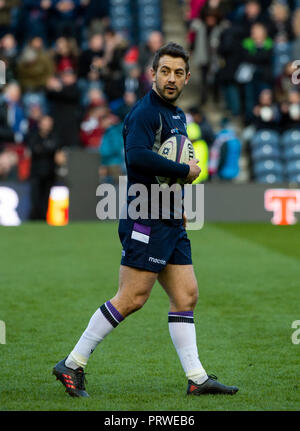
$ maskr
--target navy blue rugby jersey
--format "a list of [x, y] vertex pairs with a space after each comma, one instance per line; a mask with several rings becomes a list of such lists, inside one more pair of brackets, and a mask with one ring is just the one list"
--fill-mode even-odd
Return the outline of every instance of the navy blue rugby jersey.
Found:
[[[157, 184], [156, 176], [176, 178], [185, 178], [189, 172], [189, 166], [168, 160], [157, 154], [161, 144], [175, 134], [179, 134], [187, 136], [186, 127], [186, 118], [184, 113], [180, 108], [164, 101], [153, 89], [140, 99], [124, 119], [123, 133], [125, 156], [125, 160], [128, 178], [128, 189], [132, 184], [139, 183], [144, 184], [148, 189], [150, 198], [150, 190], [151, 184]], [[127, 197], [128, 204], [135, 197]]]

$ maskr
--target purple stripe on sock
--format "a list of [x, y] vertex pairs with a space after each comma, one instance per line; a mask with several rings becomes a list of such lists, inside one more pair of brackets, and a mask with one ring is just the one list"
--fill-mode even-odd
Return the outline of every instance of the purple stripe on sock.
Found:
[[110, 301], [105, 302], [106, 306], [109, 310], [115, 319], [120, 323], [124, 318], [118, 311], [111, 303]]
[[138, 223], [134, 223], [133, 230], [135, 231], [149, 236], [151, 231], [151, 227], [146, 226]]
[[180, 316], [193, 317], [193, 311], [186, 311], [184, 312], [169, 312], [168, 315], [176, 316]]

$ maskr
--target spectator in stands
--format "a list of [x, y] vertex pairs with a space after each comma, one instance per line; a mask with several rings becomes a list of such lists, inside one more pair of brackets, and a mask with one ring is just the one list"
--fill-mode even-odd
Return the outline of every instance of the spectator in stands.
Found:
[[229, 123], [228, 119], [223, 119], [221, 123], [221, 129], [216, 138], [210, 150], [209, 171], [210, 176], [213, 177], [217, 176], [221, 179], [226, 180], [233, 180], [239, 175], [239, 161], [241, 150], [241, 144], [233, 127]]
[[127, 76], [125, 79], [125, 92], [134, 92], [139, 100], [144, 94], [142, 89], [141, 68], [137, 65], [132, 66], [134, 67], [129, 68], [127, 72]]
[[107, 22], [109, 18], [110, 0], [88, 0], [90, 1], [86, 1], [87, 5], [85, 15], [85, 25], [89, 27], [95, 20], [100, 20], [106, 22]]
[[17, 66], [17, 76], [23, 91], [26, 92], [34, 92], [44, 90], [48, 78], [53, 74], [54, 68], [53, 62], [48, 52], [44, 49], [43, 40], [39, 37], [33, 37], [24, 48], [19, 59]]
[[0, 103], [0, 146], [9, 143], [16, 143], [18, 144], [23, 142], [25, 134], [27, 130], [27, 122], [24, 110], [21, 104], [21, 91], [20, 86], [16, 83], [13, 82], [6, 85], [3, 92], [3, 97]]
[[141, 84], [141, 90], [143, 95], [145, 95], [152, 87], [153, 83], [152, 79], [152, 75], [151, 70], [152, 70], [152, 66], [150, 63], [145, 69], [141, 76], [141, 80], [140, 78]]
[[17, 43], [15, 38], [13, 34], [8, 33], [2, 37], [0, 41], [0, 60], [4, 61], [6, 68], [6, 83], [16, 79], [16, 71], [17, 53], [18, 55], [17, 48]]
[[201, 93], [201, 104], [205, 103], [207, 99], [209, 87], [213, 90], [215, 100], [217, 99], [219, 86], [216, 77], [219, 70], [219, 65], [218, 48], [220, 37], [225, 25], [222, 14], [221, 9], [215, 8], [204, 7], [201, 14], [201, 18], [193, 20], [191, 24], [191, 28], [195, 33], [195, 43], [193, 57], [195, 65], [199, 67], [201, 75], [202, 86]]
[[300, 86], [293, 83], [292, 76], [294, 72], [297, 72], [299, 77], [299, 74], [293, 65], [293, 62], [288, 62], [284, 67], [281, 75], [277, 80], [275, 84], [275, 88], [276, 100], [280, 103], [287, 101], [289, 93], [293, 90], [298, 88], [300, 90]]
[[152, 60], [155, 52], [164, 44], [164, 39], [162, 33], [158, 31], [154, 31], [152, 32], [151, 32], [145, 44], [144, 44], [140, 47], [139, 54], [139, 64], [142, 69], [142, 71], [151, 63], [152, 65]]
[[52, 0], [52, 6], [50, 19], [51, 37], [51, 41], [56, 40], [59, 36], [73, 37], [77, 38], [76, 29], [76, 21], [80, 7], [80, 0]]
[[270, 28], [270, 35], [275, 43], [286, 42], [292, 40], [293, 36], [292, 28], [290, 18], [290, 12], [289, 8], [287, 4], [277, 0], [274, 0], [270, 8], [270, 15], [271, 21], [269, 26]]
[[27, 131], [27, 122], [23, 108], [21, 104], [21, 93], [19, 85], [17, 83], [11, 82], [4, 87], [3, 95], [0, 102], [0, 178], [4, 179], [8, 179], [8, 175], [11, 173], [18, 162], [18, 156], [16, 150], [9, 144], [22, 144], [24, 140], [24, 136]]
[[101, 159], [100, 162], [101, 164], [99, 172], [100, 174], [100, 180], [103, 182], [110, 182], [114, 184], [118, 184], [119, 177], [125, 171], [124, 160], [124, 152], [122, 132], [122, 123], [115, 124], [113, 118], [109, 116], [105, 118], [103, 125], [106, 130], [102, 139], [101, 144], [99, 150]]
[[88, 108], [107, 105], [106, 104], [106, 100], [104, 95], [102, 91], [96, 86], [94, 87], [92, 86], [86, 94], [86, 96], [84, 100], [84, 106], [88, 107]]
[[55, 45], [53, 53], [53, 58], [55, 66], [55, 72], [59, 74], [60, 73], [67, 69], [72, 69], [77, 72], [78, 56], [79, 56], [77, 43], [74, 38], [69, 38], [61, 36], [55, 41]]
[[215, 133], [210, 123], [204, 114], [199, 108], [195, 106], [196, 107], [191, 107], [188, 111], [192, 118], [191, 117], [192, 122], [196, 123], [199, 126], [201, 135], [201, 139], [202, 139], [206, 142], [209, 147], [211, 146], [215, 139]]
[[94, 105], [96, 106], [90, 105], [87, 110], [80, 125], [80, 139], [82, 144], [85, 149], [94, 150], [98, 150], [100, 143], [105, 131], [103, 121], [109, 114], [109, 109], [107, 105]]
[[250, 37], [251, 29], [255, 23], [265, 23], [267, 26], [269, 23], [269, 19], [265, 16], [267, 15], [262, 12], [262, 8], [260, 2], [255, 0], [247, 0], [245, 5], [244, 12], [241, 18], [237, 20], [234, 24], [242, 34], [243, 38]]
[[46, 46], [48, 46], [49, 39], [49, 35], [48, 22], [50, 18], [50, 14], [53, 4], [53, 0], [22, 0], [22, 7], [20, 12], [18, 29], [17, 30], [18, 40], [26, 43], [29, 40], [36, 36], [38, 36], [42, 38]]
[[88, 42], [88, 48], [85, 50], [83, 50], [79, 57], [79, 68], [78, 72], [80, 78], [83, 78], [87, 80], [90, 79], [91, 72], [97, 72], [98, 79], [100, 75], [99, 73], [104, 65], [104, 53], [105, 55], [104, 46], [104, 39], [103, 35], [99, 33], [100, 34], [93, 34], [90, 38]]
[[20, 0], [0, 0], [0, 37], [1, 37], [7, 33], [9, 33], [13, 32], [12, 23], [12, 12], [13, 8], [15, 8], [20, 5]]
[[195, 158], [199, 160], [198, 165], [201, 169], [200, 175], [192, 183], [195, 184], [203, 182], [208, 179], [208, 167], [209, 151], [207, 143], [203, 137], [201, 132], [202, 132], [200, 127], [198, 123], [191, 121], [187, 126], [187, 134], [193, 145], [195, 153]]
[[278, 131], [280, 126], [280, 119], [281, 121], [280, 111], [278, 105], [274, 102], [273, 97], [272, 90], [266, 89], [260, 93], [259, 98], [259, 103], [254, 107], [253, 112], [253, 124], [255, 127], [256, 131], [261, 130], [274, 130]]
[[8, 180], [10, 174], [17, 165], [18, 163], [18, 158], [17, 153], [13, 151], [8, 149], [2, 150], [1, 145], [1, 141], [0, 144], [0, 180]]
[[77, 147], [79, 144], [79, 123], [80, 113], [79, 109], [80, 93], [77, 83], [77, 77], [72, 69], [68, 69], [61, 73], [60, 78], [53, 76], [48, 79], [47, 84], [47, 97], [50, 108], [50, 112], [54, 119], [54, 127], [63, 146], [68, 147]]
[[299, 60], [300, 58], [300, 7], [295, 10], [295, 11], [292, 18], [292, 25], [293, 35], [294, 37], [292, 43], [292, 57], [291, 55], [292, 60]]
[[231, 111], [232, 115], [237, 116], [241, 114], [241, 109], [240, 90], [239, 85], [236, 79], [236, 74], [241, 61], [241, 53], [239, 41], [241, 41], [242, 33], [239, 27], [233, 26], [229, 26], [223, 30], [221, 34], [218, 48], [218, 52], [220, 60], [220, 68], [217, 77], [220, 86], [225, 99], [226, 107]]
[[266, 27], [260, 23], [256, 23], [251, 28], [251, 33], [250, 37], [243, 40], [242, 47], [242, 66], [249, 69], [249, 78], [244, 85], [245, 95], [245, 108], [246, 122], [251, 121], [252, 112], [254, 107], [257, 102], [260, 92], [265, 88], [271, 88], [273, 83], [272, 72], [272, 52], [273, 44], [272, 39], [268, 36]]
[[31, 202], [32, 206], [31, 215], [31, 220], [45, 220], [48, 203], [49, 195], [51, 187], [54, 183], [55, 177], [55, 153], [60, 147], [59, 139], [54, 129], [53, 117], [48, 116], [43, 116], [39, 121], [37, 129], [30, 132], [27, 138], [27, 145], [31, 152], [32, 157], [31, 168]]
[[115, 112], [115, 113], [122, 121], [126, 118], [125, 117], [130, 111], [137, 101], [137, 96], [135, 92], [131, 91], [125, 91], [124, 95], [123, 96], [123, 103]]
[[104, 85], [103, 89], [112, 109], [115, 109], [122, 104], [122, 99], [125, 88], [125, 74], [123, 66], [123, 59], [128, 47], [128, 43], [122, 36], [111, 29], [107, 29], [104, 34], [105, 40], [105, 65], [101, 70], [100, 75]]
[[29, 103], [28, 106], [28, 112], [27, 116], [28, 122], [28, 131], [30, 132], [37, 129], [38, 127], [39, 122], [43, 116], [44, 114], [43, 107], [42, 109], [42, 104], [41, 104], [37, 102], [35, 103]]
[[282, 133], [288, 130], [295, 129], [300, 130], [300, 92], [294, 89], [289, 92], [287, 101], [281, 104], [281, 108], [282, 122], [281, 121], [282, 129]]
[[191, 28], [191, 23], [192, 23], [194, 19], [198, 19], [201, 15], [201, 12], [207, 0], [190, 0], [188, 3], [186, 14], [184, 17], [186, 24], [189, 29], [187, 37], [190, 48], [192, 52], [194, 48], [195, 37], [195, 33]]

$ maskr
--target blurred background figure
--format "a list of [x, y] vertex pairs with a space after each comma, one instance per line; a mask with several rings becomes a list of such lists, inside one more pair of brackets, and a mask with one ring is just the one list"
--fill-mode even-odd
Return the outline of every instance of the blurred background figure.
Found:
[[14, 29], [13, 13], [14, 9], [19, 6], [20, 6], [20, 0], [0, 0], [0, 37], [1, 37], [6, 34], [11, 32], [14, 33], [15, 27]]
[[193, 182], [193, 184], [201, 183], [207, 180], [209, 175], [208, 173], [208, 169], [209, 151], [208, 146], [205, 140], [203, 139], [200, 126], [195, 122], [190, 122], [187, 127], [187, 134], [193, 145], [195, 153], [195, 158], [199, 159], [198, 165], [201, 169], [200, 175]]
[[32, 206], [30, 219], [34, 220], [45, 220], [48, 204], [50, 190], [55, 181], [55, 153], [60, 147], [60, 142], [58, 137], [54, 130], [54, 125], [53, 118], [49, 116], [42, 116], [38, 122], [37, 129], [30, 131], [27, 137], [27, 145], [31, 152], [32, 161], [31, 170], [31, 202]]
[[238, 176], [239, 172], [239, 161], [241, 149], [241, 144], [235, 132], [234, 127], [231, 126], [227, 118], [224, 118], [221, 123], [221, 130], [217, 134], [216, 138], [211, 148], [209, 164], [209, 173], [212, 178], [217, 177], [223, 180], [232, 180]]
[[105, 132], [102, 138], [101, 143], [99, 150], [100, 154], [100, 167], [99, 171], [100, 181], [104, 182], [108, 182], [117, 185], [119, 180], [119, 176], [125, 173], [125, 166], [123, 146], [122, 129], [122, 123], [116, 123], [114, 117], [107, 116], [103, 121], [103, 127], [105, 128]]
[[39, 37], [34, 37], [26, 44], [22, 51], [17, 63], [17, 76], [23, 92], [36, 92], [44, 90], [48, 79], [54, 72], [54, 64], [49, 54], [44, 47], [43, 40]]
[[260, 93], [259, 98], [258, 104], [254, 107], [253, 112], [253, 118], [252, 123], [256, 130], [268, 129], [275, 130], [279, 131], [280, 127], [280, 123], [281, 117], [279, 108], [278, 104], [274, 102], [272, 91], [269, 89], [265, 89]]
[[17, 42], [13, 34], [7, 32], [0, 40], [0, 59], [5, 63], [6, 69], [6, 83], [17, 79], [16, 72], [17, 57], [18, 55]]
[[23, 107], [21, 101], [21, 90], [20, 86], [15, 82], [10, 83], [4, 88], [3, 95], [0, 102], [0, 142], [5, 143], [22, 143], [24, 139], [24, 136], [27, 130], [27, 121]]
[[72, 69], [66, 69], [61, 73], [60, 78], [53, 76], [49, 78], [46, 85], [47, 89], [46, 93], [49, 106], [49, 110], [54, 120], [54, 126], [56, 131], [63, 146], [68, 148], [73, 147], [77, 147], [80, 145], [79, 140], [79, 128], [80, 110], [79, 106], [80, 98], [80, 92], [77, 83], [77, 77], [75, 73]]

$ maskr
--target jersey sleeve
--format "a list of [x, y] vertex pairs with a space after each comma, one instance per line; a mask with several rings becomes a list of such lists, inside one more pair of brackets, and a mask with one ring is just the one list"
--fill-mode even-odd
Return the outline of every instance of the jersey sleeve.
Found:
[[160, 121], [158, 112], [151, 116], [151, 112], [141, 111], [136, 111], [133, 114], [124, 125], [125, 149], [129, 166], [138, 171], [151, 176], [167, 176], [177, 178], [186, 178], [190, 169], [188, 165], [174, 162], [163, 157], [152, 150], [154, 144], [156, 133], [160, 126]]

